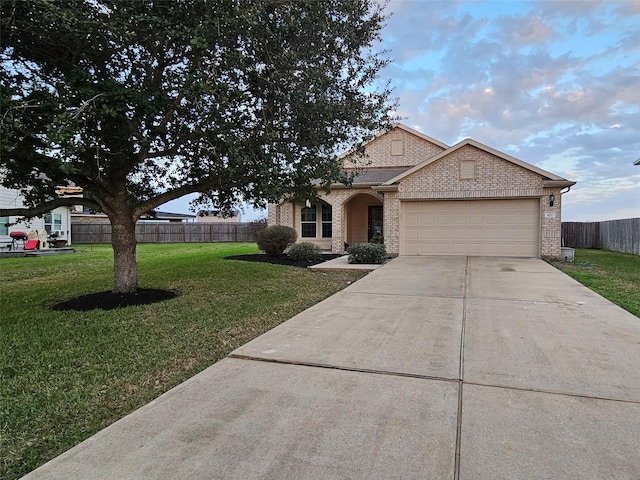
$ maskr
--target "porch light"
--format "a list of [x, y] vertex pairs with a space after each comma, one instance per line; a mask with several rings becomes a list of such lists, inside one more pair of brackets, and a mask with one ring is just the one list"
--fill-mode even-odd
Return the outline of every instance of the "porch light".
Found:
[[554, 194], [550, 194], [552, 195], [549, 195], [549, 206], [552, 207], [554, 206], [555, 197]]

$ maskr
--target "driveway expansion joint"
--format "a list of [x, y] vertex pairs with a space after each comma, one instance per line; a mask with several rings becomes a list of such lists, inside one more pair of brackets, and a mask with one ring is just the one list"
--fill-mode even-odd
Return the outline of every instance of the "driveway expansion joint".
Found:
[[532, 388], [528, 388], [511, 386], [468, 381], [462, 381], [463, 384], [477, 386], [493, 388], [526, 392], [541, 393], [545, 394], [577, 398], [598, 400], [634, 404], [640, 405], [640, 400], [633, 400], [616, 398], [574, 393], [549, 390]]
[[299, 366], [328, 369], [371, 374], [392, 376], [428, 380], [442, 381], [452, 383], [460, 383], [460, 379], [408, 373], [398, 372], [384, 370], [377, 370], [327, 364], [289, 360], [276, 359], [272, 359], [261, 357], [257, 357], [246, 355], [241, 355], [232, 353], [227, 356], [227, 358], [260, 362]]
[[470, 279], [469, 270], [469, 257], [465, 257], [465, 265], [463, 291], [463, 298], [460, 339], [459, 362], [459, 371], [458, 402], [457, 407], [456, 430], [454, 470], [454, 480], [459, 480], [460, 474], [460, 457], [461, 447], [462, 427], [464, 368], [464, 358], [465, 332], [467, 312], [467, 301], [469, 289], [469, 283]]

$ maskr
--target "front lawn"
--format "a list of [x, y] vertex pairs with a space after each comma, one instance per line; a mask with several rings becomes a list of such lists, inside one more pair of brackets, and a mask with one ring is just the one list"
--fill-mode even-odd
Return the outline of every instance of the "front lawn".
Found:
[[363, 272], [315, 272], [295, 267], [225, 260], [225, 256], [258, 252], [254, 244], [142, 244], [138, 246], [139, 287], [178, 290], [182, 295], [163, 302], [108, 311], [53, 311], [50, 307], [64, 299], [111, 289], [113, 252], [109, 244], [76, 246], [80, 253], [56, 256], [0, 259], [0, 453], [0, 479], [18, 478], [227, 355], [232, 350], [363, 276]]
[[600, 250], [582, 249], [575, 249], [575, 259], [574, 263], [552, 262], [553, 265], [591, 289], [640, 318], [640, 256]]

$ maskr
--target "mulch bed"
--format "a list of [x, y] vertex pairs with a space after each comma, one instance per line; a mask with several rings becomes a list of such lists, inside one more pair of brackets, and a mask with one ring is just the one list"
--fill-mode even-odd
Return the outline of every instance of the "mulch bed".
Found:
[[343, 256], [343, 254], [323, 254], [320, 259], [315, 261], [297, 262], [285, 255], [279, 256], [270, 256], [263, 254], [248, 254], [244, 255], [237, 255], [224, 257], [227, 260], [236, 260], [284, 265], [306, 268], [318, 264]]
[[57, 304], [52, 307], [53, 310], [64, 311], [68, 310], [81, 311], [88, 311], [97, 309], [106, 310], [110, 310], [132, 306], [145, 305], [159, 302], [173, 298], [179, 295], [177, 291], [158, 289], [138, 289], [137, 292], [125, 294], [114, 293], [110, 291], [106, 291], [80, 296]]

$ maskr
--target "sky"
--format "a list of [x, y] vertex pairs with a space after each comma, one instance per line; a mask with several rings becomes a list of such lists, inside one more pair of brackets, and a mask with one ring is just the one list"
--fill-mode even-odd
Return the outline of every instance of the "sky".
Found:
[[[632, 165], [640, 156], [640, 1], [464, 1], [392, 0], [386, 6], [388, 17], [379, 47], [388, 51], [391, 62], [380, 74], [380, 85], [389, 79], [399, 103], [396, 113], [404, 124], [450, 145], [468, 137], [577, 183], [563, 198], [562, 221], [595, 221], [640, 217], [640, 166]], [[164, 205], [161, 210], [187, 212], [187, 198]], [[251, 220], [265, 214], [247, 209], [242, 219]]]

